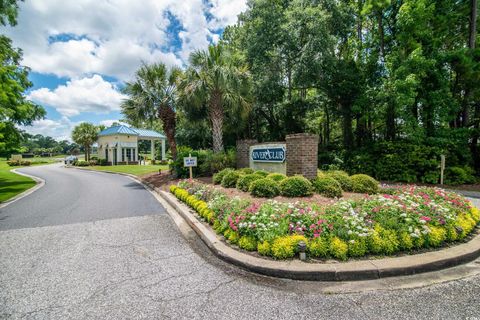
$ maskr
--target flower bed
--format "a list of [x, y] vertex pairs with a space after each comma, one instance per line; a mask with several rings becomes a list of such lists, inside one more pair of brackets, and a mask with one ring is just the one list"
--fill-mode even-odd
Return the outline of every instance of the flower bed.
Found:
[[312, 258], [335, 258], [343, 261], [351, 257], [361, 257], [369, 254], [382, 255], [389, 255], [401, 252], [411, 252], [418, 249], [439, 247], [447, 243], [463, 240], [473, 231], [480, 219], [479, 210], [472, 206], [470, 202], [461, 196], [441, 189], [428, 188], [406, 187], [395, 190], [388, 194], [367, 196], [357, 200], [342, 200], [330, 205], [319, 205], [301, 202], [289, 203], [282, 203], [272, 200], [261, 203], [236, 197], [232, 198], [220, 192], [213, 187], [191, 181], [182, 181], [176, 186], [171, 186], [170, 191], [179, 199], [194, 209], [200, 217], [212, 225], [216, 233], [224, 235], [229, 242], [249, 251], [256, 251], [261, 255], [282, 259], [292, 258], [298, 253], [299, 243], [304, 242], [307, 246], [307, 255]]

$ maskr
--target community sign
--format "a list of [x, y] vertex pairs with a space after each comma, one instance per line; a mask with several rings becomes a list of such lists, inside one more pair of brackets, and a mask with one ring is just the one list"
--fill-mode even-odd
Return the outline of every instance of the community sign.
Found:
[[282, 163], [284, 162], [286, 158], [286, 154], [285, 149], [284, 147], [274, 147], [270, 148], [253, 148], [251, 153], [252, 159], [255, 162], [273, 162]]

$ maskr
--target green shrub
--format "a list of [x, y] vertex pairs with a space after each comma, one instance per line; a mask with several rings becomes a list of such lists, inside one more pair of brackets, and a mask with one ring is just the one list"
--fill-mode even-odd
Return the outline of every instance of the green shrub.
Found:
[[234, 171], [234, 169], [230, 168], [226, 168], [217, 173], [213, 175], [213, 183], [215, 184], [219, 184], [221, 183], [224, 176], [228, 173]]
[[237, 244], [240, 238], [238, 233], [232, 230], [230, 230], [230, 231], [227, 238], [229, 242], [233, 244]]
[[446, 237], [449, 242], [452, 242], [457, 240], [458, 238], [458, 234], [457, 230], [454, 225], [450, 225], [446, 227]]
[[254, 172], [254, 170], [250, 168], [242, 168], [237, 170], [247, 175], [248, 174], [253, 174]]
[[327, 197], [333, 198], [338, 197], [336, 198], [342, 197], [342, 189], [339, 182], [332, 177], [328, 176], [322, 176], [314, 179], [312, 182], [313, 187], [315, 191], [316, 192], [323, 195]]
[[357, 239], [353, 239], [348, 242], [348, 255], [352, 257], [360, 257], [365, 255], [368, 250], [367, 242], [366, 242], [364, 238], [355, 238]]
[[258, 242], [257, 246], [257, 250], [260, 255], [268, 256], [271, 255], [271, 246], [269, 242], [268, 241], [264, 241], [262, 242]]
[[328, 241], [320, 237], [317, 237], [310, 241], [307, 246], [307, 250], [310, 256], [315, 257], [328, 257], [329, 247]]
[[337, 181], [340, 185], [342, 190], [347, 191], [352, 191], [353, 189], [353, 183], [350, 177], [346, 172], [338, 170], [333, 170], [335, 171], [327, 171], [326, 174], [327, 176], [331, 177]]
[[345, 260], [347, 259], [348, 249], [348, 245], [344, 241], [337, 237], [333, 237], [330, 242], [329, 249], [330, 254], [334, 257], [341, 260]]
[[475, 183], [475, 178], [474, 176], [471, 168], [454, 167], [450, 167], [445, 169], [445, 183], [451, 185], [470, 184]]
[[98, 159], [97, 161], [97, 165], [104, 166], [108, 165], [108, 161], [105, 159]]
[[235, 166], [235, 151], [233, 150], [226, 152], [215, 153], [211, 150], [193, 150], [192, 148], [184, 146], [179, 146], [177, 149], [177, 157], [175, 161], [170, 162], [170, 167], [175, 173], [178, 178], [185, 178], [189, 177], [189, 167], [184, 167], [183, 158], [188, 156], [197, 157], [197, 166], [192, 168], [194, 176], [209, 176], [226, 168], [233, 167]]
[[248, 236], [243, 236], [239, 239], [238, 244], [239, 247], [248, 251], [255, 251], [257, 248], [257, 242], [254, 237]]
[[236, 154], [235, 150], [231, 149], [226, 152], [221, 152], [215, 153], [211, 150], [203, 150], [199, 151], [199, 159], [197, 159], [199, 167], [199, 174], [205, 176], [209, 176], [226, 168], [231, 168], [235, 167], [236, 161]]
[[94, 166], [98, 165], [98, 161], [96, 160], [89, 160], [89, 166]]
[[427, 235], [426, 240], [429, 246], [433, 247], [437, 247], [442, 245], [443, 243], [447, 238], [447, 232], [444, 228], [440, 227], [431, 226], [430, 229], [430, 233]]
[[[402, 141], [389, 142], [386, 141], [369, 144], [362, 148], [358, 148], [354, 151], [348, 153], [348, 157], [343, 165], [349, 172], [364, 173], [372, 176], [380, 180], [403, 182], [411, 183], [414, 182], [427, 182], [436, 181], [438, 176], [432, 173], [438, 171], [439, 154], [444, 153], [444, 150], [453, 150], [452, 146], [430, 146], [423, 143]], [[454, 160], [454, 156], [447, 152], [447, 159], [452, 160], [452, 163], [469, 163], [469, 159]], [[463, 148], [455, 146], [459, 151]]]
[[264, 178], [262, 176], [255, 174], [248, 174], [241, 176], [237, 181], [236, 188], [245, 192], [248, 192], [250, 187], [250, 185], [253, 181]]
[[310, 181], [302, 176], [291, 176], [293, 177], [288, 177], [280, 182], [280, 188], [282, 196], [291, 197], [301, 197], [308, 196], [312, 195], [312, 185]]
[[285, 175], [278, 173], [271, 173], [266, 176], [266, 177], [273, 180], [277, 182], [279, 182], [285, 179], [286, 177]]
[[258, 197], [264, 197], [269, 198], [278, 196], [280, 193], [280, 189], [277, 182], [267, 178], [260, 178], [262, 179], [258, 179], [251, 182], [249, 190], [252, 195]]
[[280, 259], [293, 258], [298, 251], [298, 243], [301, 241], [308, 245], [308, 240], [304, 236], [298, 235], [290, 235], [292, 236], [287, 236], [276, 238], [273, 242], [271, 249], [271, 253], [274, 258]]
[[400, 244], [395, 231], [390, 229], [385, 229], [376, 224], [374, 232], [369, 238], [369, 245], [370, 251], [376, 254], [385, 254], [387, 255], [395, 253], [399, 250]]
[[258, 170], [254, 172], [255, 174], [260, 175], [263, 177], [268, 177], [266, 176], [270, 173], [264, 170]]
[[351, 178], [353, 185], [353, 189], [352, 187], [353, 192], [360, 193], [374, 194], [379, 192], [379, 183], [373, 178], [367, 175], [363, 174], [358, 174], [351, 176]]
[[229, 188], [233, 188], [236, 186], [237, 182], [241, 175], [241, 173], [236, 171], [229, 171], [231, 172], [227, 172], [223, 177], [221, 183], [222, 187]]
[[83, 160], [79, 160], [75, 162], [74, 165], [77, 166], [84, 167], [89, 166], [89, 162]]
[[[27, 160], [10, 160], [6, 163], [10, 166], [29, 166], [31, 165], [31, 161]], [[43, 162], [37, 162], [40, 163], [45, 163]]]
[[400, 249], [405, 250], [410, 250], [412, 249], [414, 245], [413, 240], [409, 233], [405, 231], [398, 233], [399, 247]]

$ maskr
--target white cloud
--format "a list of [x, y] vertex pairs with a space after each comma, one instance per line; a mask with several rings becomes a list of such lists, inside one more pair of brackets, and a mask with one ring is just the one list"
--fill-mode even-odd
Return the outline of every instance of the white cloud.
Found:
[[63, 117], [58, 120], [44, 119], [36, 121], [35, 120], [31, 126], [20, 126], [20, 129], [24, 130], [33, 135], [37, 134], [41, 134], [45, 136], [49, 136], [54, 138], [57, 140], [65, 140], [72, 141], [71, 136], [71, 132], [78, 123], [70, 121], [67, 117]]
[[[236, 16], [246, 8], [246, 0], [145, 0], [141, 1], [121, 0], [35, 0], [19, 2], [20, 9], [17, 26], [4, 28], [2, 33], [13, 39], [14, 45], [23, 49], [23, 64], [30, 67], [32, 71], [44, 74], [50, 74], [71, 79], [65, 85], [61, 85], [54, 89], [42, 88], [30, 92], [28, 98], [40, 104], [51, 106], [63, 116], [60, 120], [45, 119], [37, 121], [31, 126], [22, 128], [32, 133], [48, 135], [59, 139], [70, 138], [70, 133], [75, 124], [69, 118], [87, 112], [103, 114], [119, 110], [120, 101], [124, 98], [115, 85], [105, 80], [101, 75], [112, 77], [122, 82], [131, 80], [135, 72], [142, 63], [162, 62], [168, 65], [185, 65], [191, 52], [198, 49], [205, 49], [210, 42], [218, 43], [219, 35], [215, 32], [236, 21]], [[171, 13], [181, 25], [177, 34], [172, 34], [167, 12]], [[180, 47], [172, 47], [170, 43], [176, 36], [180, 41]], [[114, 120], [103, 120], [105, 124]]]
[[212, 7], [210, 12], [215, 18], [212, 24], [215, 28], [219, 28], [236, 23], [238, 14], [246, 10], [247, 6], [245, 0], [211, 0]]
[[106, 119], [108, 120], [103, 120], [99, 122], [100, 125], [104, 125], [104, 126], [108, 127], [112, 126], [113, 123], [119, 123], [119, 124], [128, 126], [129, 125], [125, 123], [120, 120], [116, 119], [118, 120], [110, 119]]
[[62, 85], [53, 90], [43, 88], [32, 91], [28, 96], [29, 99], [43, 105], [51, 106], [64, 116], [75, 116], [85, 112], [91, 112], [99, 114], [105, 114], [110, 112], [119, 110], [121, 101], [126, 97], [117, 90], [112, 83], [105, 81], [100, 75], [93, 75], [93, 76], [80, 79], [75, 79], [67, 82], [66, 85]]
[[[14, 40], [14, 44], [24, 49], [24, 64], [30, 67], [37, 72], [77, 78], [96, 73], [111, 76], [124, 81], [130, 79], [142, 61], [147, 63], [161, 61], [169, 65], [181, 65], [186, 63], [189, 55], [193, 50], [206, 48], [210, 39], [217, 40], [219, 36], [212, 32], [235, 22], [237, 16], [246, 6], [246, 0], [213, 0], [206, 4], [203, 0], [149, 0], [141, 1], [119, 0], [85, 0], [79, 1], [47, 0], [20, 2], [18, 25], [7, 29], [7, 34]], [[181, 48], [169, 48], [169, 40], [172, 36], [169, 32], [169, 21], [166, 12], [173, 14], [183, 27], [178, 36], [182, 41]], [[73, 35], [66, 43], [55, 37], [66, 34]], [[208, 23], [205, 15], [207, 11], [212, 18]]]

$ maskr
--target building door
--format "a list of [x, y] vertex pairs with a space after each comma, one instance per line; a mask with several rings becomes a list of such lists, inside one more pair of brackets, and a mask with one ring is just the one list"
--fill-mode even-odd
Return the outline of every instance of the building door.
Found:
[[114, 148], [112, 149], [113, 153], [113, 164], [116, 165], [117, 165], [117, 152], [116, 148]]
[[107, 163], [109, 160], [109, 155], [108, 148], [106, 148], [105, 151], [105, 157]]

